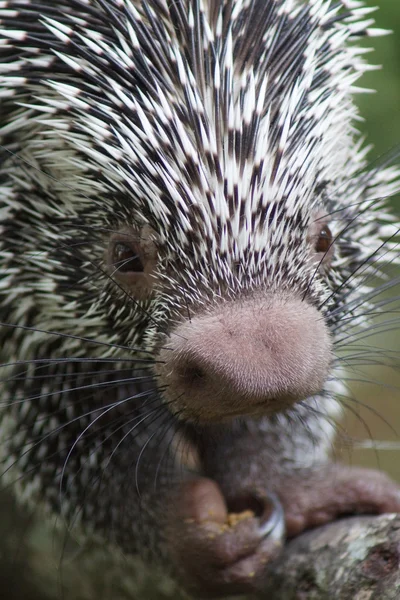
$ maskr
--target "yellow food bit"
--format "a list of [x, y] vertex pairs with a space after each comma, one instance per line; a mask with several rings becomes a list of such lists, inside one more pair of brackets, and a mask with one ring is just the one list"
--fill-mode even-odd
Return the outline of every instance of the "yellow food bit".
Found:
[[255, 514], [252, 510], [246, 510], [240, 513], [229, 513], [227, 517], [227, 525], [231, 527], [233, 527], [237, 525], [240, 521], [250, 518], [254, 518]]

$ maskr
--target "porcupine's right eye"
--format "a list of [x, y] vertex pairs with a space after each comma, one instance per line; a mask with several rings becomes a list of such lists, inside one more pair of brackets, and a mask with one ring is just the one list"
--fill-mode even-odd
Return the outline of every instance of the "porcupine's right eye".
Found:
[[110, 276], [117, 284], [126, 290], [137, 299], [147, 299], [151, 293], [155, 279], [154, 275], [156, 264], [157, 254], [155, 245], [151, 235], [150, 228], [144, 227], [138, 232], [125, 228], [119, 232], [114, 233], [110, 238], [106, 257], [107, 263], [107, 269]]

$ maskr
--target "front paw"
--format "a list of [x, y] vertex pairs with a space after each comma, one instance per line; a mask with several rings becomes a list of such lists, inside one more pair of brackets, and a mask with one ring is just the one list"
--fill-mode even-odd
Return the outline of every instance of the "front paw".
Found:
[[356, 467], [349, 467], [338, 464], [329, 464], [309, 472], [304, 472], [299, 476], [288, 478], [279, 486], [277, 492], [284, 507], [286, 519], [286, 530], [288, 537], [296, 536], [304, 530], [325, 524], [345, 515], [366, 514], [400, 513], [400, 487], [385, 474], [375, 470]]
[[242, 499], [238, 505], [240, 512], [230, 512], [217, 484], [210, 479], [198, 478], [183, 484], [174, 506], [174, 516], [168, 528], [168, 544], [170, 553], [173, 557], [178, 575], [190, 592], [207, 598], [252, 592], [261, 588], [265, 573], [265, 565], [279, 554], [284, 536], [284, 516], [279, 502], [275, 497], [266, 495]]

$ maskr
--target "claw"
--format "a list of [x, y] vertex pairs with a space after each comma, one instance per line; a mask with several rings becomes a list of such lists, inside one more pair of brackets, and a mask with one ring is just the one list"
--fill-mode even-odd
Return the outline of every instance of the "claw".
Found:
[[270, 537], [275, 540], [280, 541], [285, 535], [285, 516], [283, 507], [277, 496], [273, 493], [266, 492], [266, 499], [269, 503], [266, 508], [260, 520], [260, 535], [263, 537]]
[[239, 513], [251, 511], [258, 520], [260, 525], [258, 533], [260, 538], [270, 537], [274, 540], [282, 540], [285, 535], [285, 515], [283, 507], [275, 492], [250, 490], [249, 492], [236, 497], [228, 501], [228, 509], [230, 513]]

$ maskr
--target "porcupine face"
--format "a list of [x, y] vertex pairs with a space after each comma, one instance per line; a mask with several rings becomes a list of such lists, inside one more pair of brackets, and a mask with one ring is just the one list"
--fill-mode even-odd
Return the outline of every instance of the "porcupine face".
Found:
[[[365, 65], [354, 48], [343, 44], [354, 35], [368, 31], [360, 8], [338, 17], [338, 6], [255, 0], [251, 2], [156, 2], [42, 2], [39, 6], [13, 0], [0, 9], [3, 40], [2, 87], [3, 145], [18, 156], [3, 154], [3, 248], [2, 323], [19, 325], [2, 329], [7, 362], [41, 360], [21, 368], [4, 393], [14, 399], [15, 422], [21, 422], [21, 399], [41, 399], [25, 405], [24, 419], [36, 423], [37, 434], [48, 434], [48, 414], [54, 415], [55, 426], [76, 419], [66, 430], [66, 449], [85, 430], [87, 411], [117, 403], [116, 415], [133, 390], [110, 382], [131, 380], [136, 358], [153, 360], [161, 397], [179, 419], [199, 423], [224, 421], [238, 415], [259, 415], [279, 411], [322, 390], [331, 365], [332, 332], [338, 334], [342, 302], [352, 311], [352, 272], [374, 251], [380, 232], [373, 214], [365, 212], [372, 199], [390, 193], [391, 172], [358, 174], [364, 165], [364, 152], [355, 145], [351, 121], [356, 112], [350, 99], [351, 87]], [[106, 429], [103, 451], [109, 453], [113, 438]], [[359, 234], [358, 214], [363, 214], [363, 232]], [[81, 359], [98, 360], [82, 367]]]

